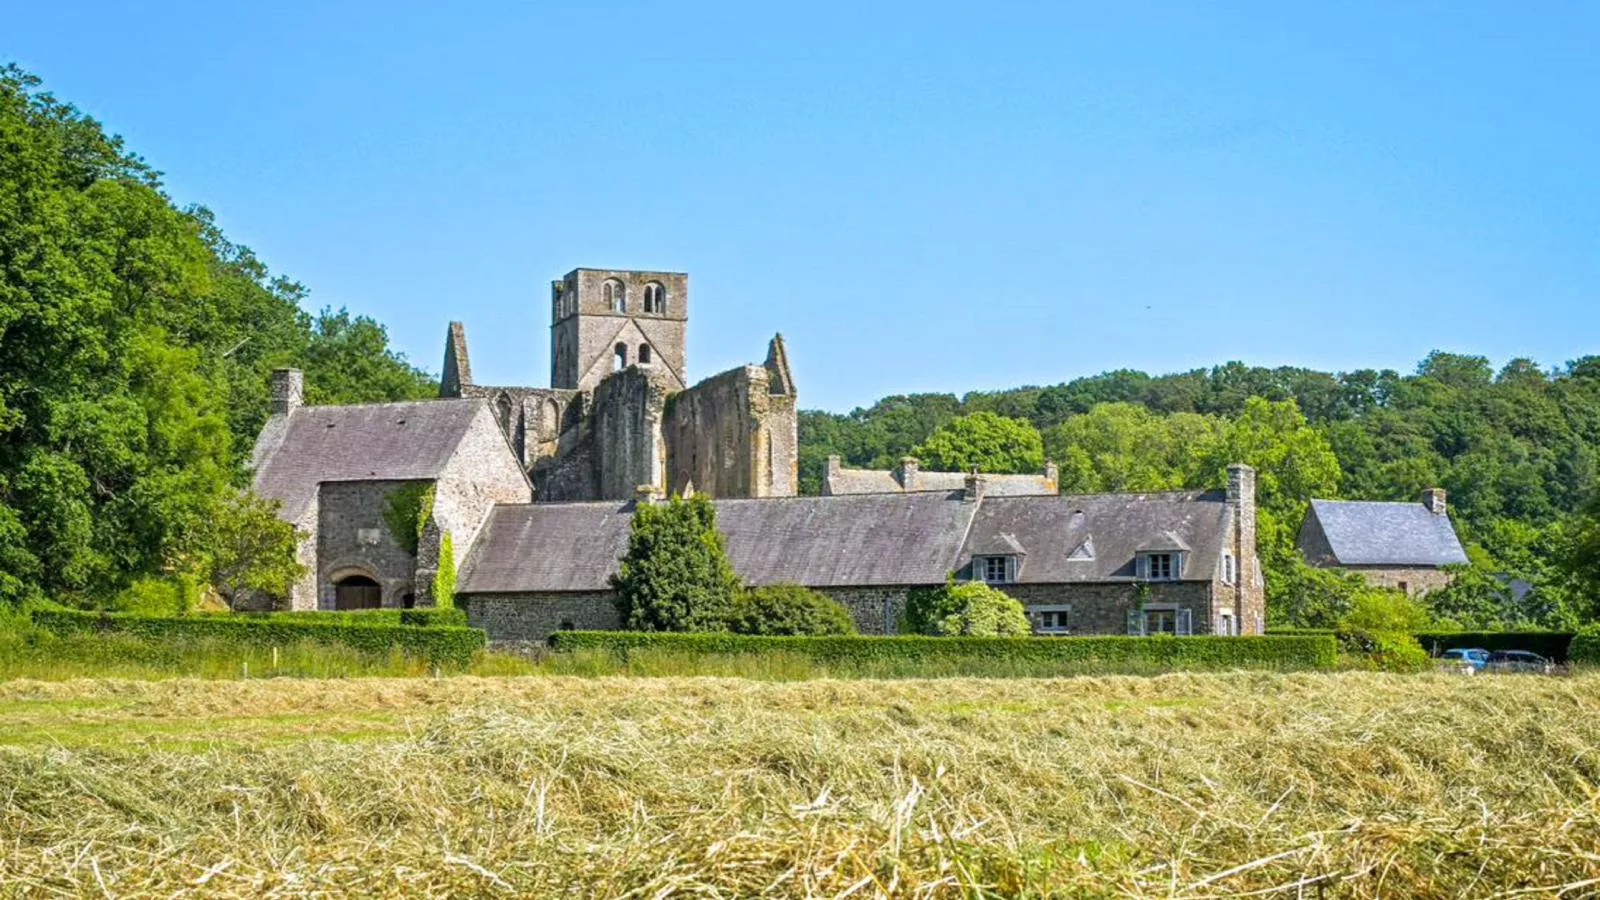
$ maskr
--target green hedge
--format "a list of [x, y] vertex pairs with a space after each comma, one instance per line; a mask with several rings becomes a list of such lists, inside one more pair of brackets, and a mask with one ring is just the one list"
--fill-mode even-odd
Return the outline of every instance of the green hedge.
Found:
[[1007, 658], [1031, 662], [1092, 662], [1108, 664], [1141, 663], [1166, 667], [1220, 669], [1266, 665], [1280, 668], [1323, 669], [1334, 667], [1337, 644], [1331, 635], [1222, 637], [1218, 636], [1156, 637], [1034, 637], [1000, 638], [905, 636], [882, 637], [831, 636], [823, 637], [776, 637], [715, 634], [567, 631], [551, 635], [551, 646], [558, 651], [607, 650], [624, 658], [633, 650], [655, 650], [693, 654], [736, 654], [778, 652], [801, 654], [823, 662], [855, 663], [887, 660]]
[[1568, 650], [1568, 658], [1570, 662], [1591, 665], [1600, 664], [1600, 629], [1590, 628], [1574, 636]]
[[306, 641], [345, 645], [364, 652], [387, 653], [397, 648], [406, 653], [435, 662], [465, 666], [486, 643], [486, 634], [481, 630], [455, 626], [426, 626], [374, 623], [368, 613], [287, 613], [256, 615], [209, 614], [178, 617], [162, 617], [128, 613], [106, 613], [72, 610], [40, 609], [31, 613], [34, 624], [55, 634], [108, 633], [125, 634], [156, 641], [178, 641], [210, 638], [260, 646], [280, 646]]
[[1575, 636], [1570, 632], [1509, 632], [1419, 632], [1415, 636], [1426, 651], [1433, 656], [1437, 656], [1447, 650], [1457, 648], [1480, 648], [1491, 651], [1504, 650], [1524, 650], [1537, 653], [1555, 662], [1566, 662], [1569, 656], [1569, 647]]
[[426, 627], [448, 626], [467, 627], [466, 613], [459, 608], [430, 608], [394, 609], [389, 608], [341, 611], [297, 611], [196, 613], [196, 617], [208, 617], [246, 619], [254, 621], [298, 621], [324, 623], [335, 622], [359, 626], [378, 625], [386, 626], [407, 625]]

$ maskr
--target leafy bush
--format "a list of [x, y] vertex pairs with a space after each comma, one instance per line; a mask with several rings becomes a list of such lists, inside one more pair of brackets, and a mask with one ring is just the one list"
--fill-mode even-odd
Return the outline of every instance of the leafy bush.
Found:
[[1568, 658], [1571, 662], [1586, 665], [1593, 665], [1600, 664], [1600, 625], [1590, 625], [1577, 634], [1573, 636], [1568, 649]]
[[1338, 640], [1344, 649], [1362, 661], [1367, 667], [1383, 671], [1407, 672], [1424, 670], [1432, 666], [1432, 660], [1414, 636], [1406, 632], [1351, 630], [1340, 633]]
[[1353, 598], [1352, 607], [1340, 619], [1340, 629], [1344, 631], [1389, 632], [1410, 634], [1426, 627], [1429, 621], [1428, 611], [1419, 603], [1402, 592], [1378, 589], [1369, 589], [1358, 592]]
[[633, 516], [628, 550], [611, 582], [616, 591], [619, 615], [626, 627], [637, 630], [703, 632], [724, 630], [742, 587], [726, 556], [723, 537], [715, 524], [715, 508], [705, 496], [697, 495], [687, 500], [674, 497], [664, 504], [639, 504]]
[[551, 635], [550, 642], [558, 652], [605, 650], [624, 658], [634, 651], [674, 652], [688, 655], [774, 653], [801, 655], [825, 662], [862, 664], [878, 661], [921, 661], [933, 664], [960, 660], [989, 661], [1006, 658], [1043, 664], [1088, 663], [1114, 668], [1136, 662], [1174, 669], [1224, 669], [1240, 667], [1266, 667], [1292, 669], [1326, 669], [1334, 667], [1337, 642], [1329, 635], [1310, 636], [1064, 637], [1051, 638], [891, 636], [780, 637], [721, 634], [567, 631]]
[[796, 584], [775, 584], [748, 590], [738, 598], [728, 624], [731, 631], [739, 634], [779, 636], [812, 635], [852, 635], [856, 633], [855, 623], [846, 609], [827, 595]]
[[[343, 618], [313, 619], [280, 614], [260, 616], [218, 614], [172, 617], [46, 609], [33, 611], [32, 620], [37, 626], [57, 634], [104, 633], [135, 636], [154, 642], [188, 642], [207, 638], [255, 646], [280, 646], [309, 641], [341, 645], [376, 654], [385, 654], [394, 649], [435, 662], [466, 666], [487, 641], [482, 630], [453, 626], [420, 627], [411, 625], [365, 624], [366, 620]], [[309, 615], [338, 617], [338, 613], [314, 613]]]
[[981, 582], [951, 583], [941, 588], [912, 590], [909, 594], [906, 615], [907, 630], [921, 635], [985, 637], [1027, 635], [1031, 633], [1031, 625], [1021, 604], [1002, 591]]

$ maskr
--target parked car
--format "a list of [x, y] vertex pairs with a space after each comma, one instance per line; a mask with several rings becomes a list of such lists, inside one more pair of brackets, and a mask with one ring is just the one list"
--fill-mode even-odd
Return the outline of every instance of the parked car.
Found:
[[1480, 672], [1484, 670], [1490, 655], [1489, 651], [1481, 648], [1453, 648], [1442, 652], [1440, 659], [1448, 663], [1464, 666], [1475, 672]]
[[1528, 651], [1514, 650], [1490, 652], [1486, 664], [1486, 670], [1492, 672], [1521, 672], [1543, 674], [1554, 674], [1555, 665], [1541, 655]]

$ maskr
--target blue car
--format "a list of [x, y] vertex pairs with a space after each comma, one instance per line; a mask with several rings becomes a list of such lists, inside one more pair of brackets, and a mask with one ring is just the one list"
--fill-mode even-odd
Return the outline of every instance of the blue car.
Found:
[[1455, 648], [1444, 651], [1440, 659], [1469, 666], [1475, 671], [1481, 672], [1486, 668], [1490, 655], [1488, 651], [1480, 648]]

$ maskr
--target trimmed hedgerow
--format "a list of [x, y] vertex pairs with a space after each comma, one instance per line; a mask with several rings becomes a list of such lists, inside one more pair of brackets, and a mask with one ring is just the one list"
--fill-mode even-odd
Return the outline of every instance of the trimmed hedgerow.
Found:
[[32, 618], [36, 626], [57, 634], [110, 633], [129, 635], [156, 642], [185, 641], [207, 638], [260, 646], [278, 646], [301, 642], [319, 642], [348, 646], [364, 652], [387, 653], [394, 649], [435, 662], [466, 666], [475, 652], [485, 647], [486, 635], [481, 630], [455, 626], [423, 626], [394, 624], [370, 624], [352, 617], [343, 619], [336, 613], [315, 613], [329, 618], [319, 620], [282, 614], [261, 616], [231, 615], [201, 615], [176, 617], [50, 609], [33, 611]]
[[1575, 636], [1572, 632], [1508, 631], [1504, 632], [1418, 632], [1415, 636], [1424, 649], [1432, 656], [1437, 656], [1447, 650], [1457, 648], [1479, 648], [1491, 651], [1506, 650], [1524, 650], [1537, 653], [1555, 662], [1564, 662], [1568, 660], [1571, 645]]
[[550, 636], [551, 645], [558, 651], [605, 650], [624, 658], [635, 649], [690, 654], [741, 654], [771, 652], [799, 654], [824, 662], [861, 663], [888, 660], [1011, 659], [1028, 662], [1099, 663], [1107, 665], [1146, 664], [1179, 669], [1220, 669], [1263, 666], [1288, 669], [1325, 669], [1334, 667], [1337, 642], [1330, 636], [1249, 636], [1123, 637], [993, 638], [909, 636], [875, 637], [831, 636], [822, 637], [752, 636], [721, 633], [703, 634], [582, 631], [564, 631]]
[[1569, 662], [1591, 665], [1600, 664], [1600, 626], [1589, 626], [1582, 631], [1574, 635], [1569, 645], [1567, 658]]
[[422, 607], [409, 609], [393, 608], [335, 611], [302, 610], [297, 611], [247, 612], [218, 612], [196, 613], [195, 618], [228, 618], [273, 621], [298, 621], [323, 623], [336, 622], [359, 626], [382, 625], [386, 626], [405, 625], [429, 627], [440, 626], [467, 626], [467, 617], [463, 610], [455, 608]]

